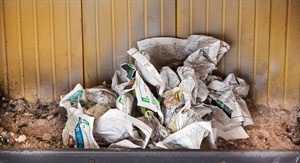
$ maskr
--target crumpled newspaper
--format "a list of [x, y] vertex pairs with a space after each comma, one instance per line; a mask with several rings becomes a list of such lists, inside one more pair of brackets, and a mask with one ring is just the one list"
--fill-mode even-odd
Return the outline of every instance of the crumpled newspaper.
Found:
[[146, 124], [151, 128], [152, 128], [151, 141], [153, 142], [157, 142], [161, 141], [167, 137], [169, 136], [169, 132], [167, 128], [161, 125], [159, 120], [157, 119], [152, 111], [147, 111], [143, 117], [139, 117], [138, 119], [142, 121]]
[[68, 107], [67, 109], [68, 119], [62, 133], [63, 144], [72, 148], [89, 149], [99, 149], [99, 147], [94, 138], [92, 133], [93, 129], [94, 122], [94, 118], [90, 116], [84, 114], [80, 105], [79, 103], [79, 109], [72, 107]]
[[[134, 144], [140, 147], [141, 148], [145, 148], [150, 138], [152, 133], [152, 129], [147, 125], [143, 122], [133, 117], [132, 117], [117, 109], [110, 109], [110, 110], [105, 113], [105, 114], [95, 121], [95, 126], [93, 132], [96, 139], [103, 139], [107, 142], [112, 143], [117, 143], [113, 145], [117, 147], [119, 143], [125, 139], [128, 139], [131, 143], [126, 144], [122, 143], [122, 146], [131, 146]], [[139, 132], [141, 132], [142, 136], [139, 135]]]
[[116, 70], [114, 74], [112, 79], [112, 83], [111, 86], [114, 91], [119, 95], [122, 94], [122, 93], [126, 86], [131, 84], [133, 79], [131, 79], [127, 78], [127, 71], [125, 70], [121, 67], [120, 70]]
[[198, 86], [197, 83], [196, 78], [194, 73], [194, 69], [187, 67], [178, 67], [177, 72], [181, 80], [181, 84], [180, 82], [179, 87], [183, 92], [183, 94], [185, 102], [185, 106], [187, 109], [191, 107], [192, 104], [196, 104], [197, 92], [198, 94], [197, 87]]
[[[208, 87], [210, 91], [209, 97], [211, 104], [217, 106], [221, 110], [216, 109], [213, 109], [213, 112], [219, 111], [213, 115], [219, 120], [212, 124], [216, 131], [215, 136], [217, 137], [221, 137], [227, 140], [234, 139], [242, 139], [250, 137], [245, 131], [242, 126], [246, 126], [254, 124], [246, 103], [242, 98], [248, 96], [249, 87], [243, 79], [234, 77], [234, 74], [229, 74], [225, 80], [221, 81], [216, 78], [209, 83]], [[219, 112], [222, 110], [224, 112]]]
[[194, 68], [196, 73], [196, 77], [205, 80], [208, 74], [215, 70], [217, 64], [230, 47], [226, 42], [220, 40], [209, 36], [201, 35], [190, 35], [187, 39], [167, 38], [163, 37], [159, 38], [153, 38], [147, 39], [137, 42], [139, 50], [145, 51], [149, 54], [150, 58], [150, 62], [158, 69], [164, 66], [176, 67], [180, 65], [184, 62], [184, 66]]
[[[135, 63], [123, 63], [115, 73], [112, 79], [111, 88], [100, 86], [84, 90], [81, 85], [77, 85], [70, 93], [62, 97], [60, 106], [65, 107], [71, 117], [63, 134], [65, 143], [69, 143], [66, 135], [71, 135], [75, 140], [76, 135], [72, 134], [74, 124], [81, 125], [87, 137], [84, 141], [88, 140], [83, 148], [97, 148], [99, 144], [111, 145], [108, 148], [148, 148], [155, 149], [159, 148], [172, 149], [182, 148], [195, 149], [216, 149], [215, 142], [219, 136], [226, 140], [235, 139], [241, 139], [249, 137], [243, 127], [254, 124], [246, 104], [243, 98], [247, 97], [250, 86], [242, 79], [230, 74], [223, 80], [219, 77], [212, 74], [222, 57], [230, 48], [227, 43], [209, 36], [197, 35], [192, 35], [186, 39], [168, 38], [163, 37], [147, 39], [137, 42], [139, 50], [132, 48], [126, 52], [135, 59]], [[83, 126], [87, 123], [79, 123], [78, 117], [95, 122], [88, 126]]]
[[211, 62], [206, 58], [204, 54], [204, 50], [201, 49], [196, 51], [190, 55], [189, 56], [184, 62], [184, 66], [186, 67], [190, 67], [194, 69], [195, 69], [195, 74], [198, 79], [205, 80], [209, 74], [210, 74], [215, 70], [217, 69], [215, 64]]
[[191, 116], [191, 112], [189, 110], [191, 109], [187, 109], [184, 107], [182, 108], [176, 112], [175, 113], [177, 114], [173, 114], [173, 115], [170, 120], [168, 124], [167, 125], [168, 129], [170, 129], [171, 133], [173, 133], [177, 131], [183, 129], [181, 128], [185, 127], [188, 122], [188, 121]]
[[[99, 148], [99, 147], [94, 138], [93, 135], [94, 119], [96, 119], [102, 115], [111, 108], [109, 105], [115, 103], [116, 97], [115, 93], [111, 92], [108, 88], [101, 86], [85, 90], [80, 84], [77, 84], [73, 90], [66, 95], [61, 97], [60, 106], [65, 108], [67, 110], [68, 118], [67, 122], [62, 134], [63, 140], [63, 144], [68, 146], [72, 148], [74, 147], [79, 148], [83, 148], [87, 149], [92, 148]], [[83, 104], [86, 108], [82, 107]]]
[[149, 60], [147, 57], [146, 57], [135, 48], [133, 48], [127, 51], [127, 53], [133, 57], [136, 61], [136, 65], [141, 74], [144, 79], [145, 80], [152, 85], [159, 88], [159, 94], [161, 95], [163, 92], [165, 88], [165, 85], [159, 73]]
[[166, 91], [170, 90], [176, 87], [180, 84], [180, 80], [178, 76], [170, 67], [166, 66], [162, 67], [162, 68], [160, 72], [160, 75], [164, 83], [166, 88], [165, 87]]
[[210, 122], [195, 122], [172, 134], [162, 141], [157, 143], [157, 146], [162, 148], [169, 149], [187, 148], [190, 149], [216, 149], [215, 142], [213, 135], [213, 133]]
[[243, 98], [246, 98], [248, 94], [250, 87], [243, 79], [236, 77], [235, 76], [233, 73], [230, 73], [224, 80], [224, 81], [215, 80], [211, 81], [209, 85], [208, 86], [209, 89], [219, 92], [224, 92], [228, 90], [234, 89], [235, 92]]
[[134, 99], [134, 97], [131, 92], [129, 92], [130, 91], [132, 90], [127, 90], [129, 91], [127, 92], [125, 92], [119, 96], [116, 102], [116, 107], [123, 112], [128, 115], [131, 115], [133, 107]]
[[211, 103], [217, 106], [223, 110], [230, 119], [231, 117], [231, 121], [237, 123], [242, 123], [243, 126], [252, 125], [253, 121], [249, 111], [246, 102], [240, 96], [244, 97], [248, 95], [249, 87], [243, 79], [237, 78], [233, 74], [229, 74], [223, 82], [216, 80], [212, 81], [208, 86], [208, 88], [213, 91], [209, 94], [210, 100], [211, 98]]
[[206, 55], [212, 63], [217, 64], [220, 60], [224, 54], [224, 53], [228, 51], [230, 47], [227, 43], [218, 39], [209, 36], [201, 35], [191, 35], [186, 39], [182, 39], [166, 37], [161, 37], [145, 39], [137, 42], [139, 50], [147, 52], [150, 56], [150, 62], [158, 69], [165, 66], [175, 67], [181, 65], [184, 60], [191, 54], [195, 52], [196, 50], [203, 49]]
[[150, 57], [150, 61], [158, 70], [162, 68], [164, 66], [176, 67], [182, 64], [182, 63], [186, 58], [189, 54], [185, 53], [184, 54], [184, 49], [187, 43], [187, 39], [182, 39], [166, 37], [158, 37], [156, 38], [151, 38], [142, 40], [137, 42], [138, 48], [140, 51], [144, 51], [148, 53]]
[[[136, 71], [135, 80], [133, 84], [130, 88], [123, 90], [123, 92], [119, 97], [117, 100], [116, 104], [118, 109], [123, 111], [128, 114], [132, 114], [132, 109], [136, 107], [132, 105], [134, 104], [133, 103], [136, 98], [137, 104], [138, 107], [139, 105], [140, 110], [143, 114], [148, 110], [150, 110], [158, 114], [160, 122], [163, 122], [164, 118], [159, 101], [156, 98], [152, 93], [140, 75], [138, 71], [137, 73]], [[129, 93], [134, 93], [134, 97]]]
[[79, 84], [77, 84], [72, 91], [67, 94], [68, 95], [61, 96], [61, 99], [59, 104], [61, 108], [62, 107], [63, 107], [67, 109], [72, 107], [73, 106], [77, 107], [77, 105], [81, 100], [86, 101], [87, 99], [85, 95], [85, 92], [83, 87]]
[[87, 99], [95, 102], [96, 103], [101, 103], [106, 104], [115, 103], [117, 97], [116, 93], [112, 92], [109, 88], [106, 88], [102, 86], [97, 86], [99, 87], [88, 88], [90, 89], [85, 89], [86, 97]]
[[164, 98], [163, 103], [162, 110], [163, 108], [164, 116], [164, 125], [166, 125], [167, 126], [170, 120], [178, 111], [182, 109], [185, 103], [184, 102], [183, 94], [181, 89], [178, 87], [176, 87], [171, 90], [165, 92], [162, 96]]
[[179, 87], [183, 92], [184, 97], [185, 101], [185, 105], [188, 109], [192, 105], [196, 104], [198, 98], [200, 102], [203, 102], [207, 97], [209, 93], [209, 92], [205, 84], [200, 79], [196, 78], [194, 69], [189, 67], [178, 67], [177, 72], [180, 77], [181, 81], [181, 82], [179, 85]]
[[184, 50], [185, 52], [190, 54], [195, 52], [197, 50], [201, 49], [204, 51], [204, 55], [213, 63], [216, 65], [221, 59], [225, 53], [229, 50], [230, 46], [225, 42], [221, 40], [214, 38], [210, 36], [200, 35], [192, 35], [188, 37], [187, 41], [187, 45], [186, 45]]
[[225, 92], [221, 96], [217, 97], [215, 95], [211, 94], [209, 95], [212, 104], [217, 106], [222, 109], [231, 120], [232, 122], [236, 123], [240, 123], [244, 126], [252, 125], [253, 123], [253, 121], [246, 104], [244, 100], [239, 96], [231, 90], [229, 90]]
[[226, 140], [239, 139], [244, 139], [249, 137], [241, 125], [241, 123], [232, 121], [226, 114], [226, 113], [219, 108], [219, 107], [212, 105], [205, 104], [201, 104], [199, 105], [193, 106], [192, 109], [188, 110], [192, 113], [189, 115], [191, 115], [186, 124], [187, 125], [191, 124], [195, 122], [204, 121], [210, 121], [212, 124], [213, 131], [215, 139], [216, 141], [217, 137], [221, 137]]
[[110, 109], [111, 109], [110, 105], [101, 103], [97, 104], [96, 104], [92, 106], [86, 110], [85, 109], [84, 113], [93, 117], [96, 119], [98, 119], [100, 117]]

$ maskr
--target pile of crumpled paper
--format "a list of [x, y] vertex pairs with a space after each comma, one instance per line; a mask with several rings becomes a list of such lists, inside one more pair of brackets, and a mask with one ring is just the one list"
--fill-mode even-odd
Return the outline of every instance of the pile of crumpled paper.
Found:
[[137, 42], [138, 50], [134, 47], [126, 52], [134, 59], [135, 63], [123, 63], [113, 76], [111, 85], [104, 84], [93, 88], [85, 89], [79, 84], [69, 93], [61, 97], [60, 106], [65, 108], [68, 113], [68, 120], [62, 134], [64, 145], [77, 148], [98, 148], [102, 146], [110, 148], [142, 148], [155, 149], [159, 148], [170, 149], [186, 148], [191, 149], [216, 149], [215, 141], [220, 137], [226, 140], [249, 138], [243, 127], [254, 124], [245, 101], [249, 91], [249, 85], [242, 79], [237, 77], [233, 74], [229, 74], [224, 80], [220, 77], [212, 75], [222, 57], [230, 48], [227, 43], [209, 36], [199, 35], [192, 35], [186, 39], [182, 39], [163, 37], [147, 39]]

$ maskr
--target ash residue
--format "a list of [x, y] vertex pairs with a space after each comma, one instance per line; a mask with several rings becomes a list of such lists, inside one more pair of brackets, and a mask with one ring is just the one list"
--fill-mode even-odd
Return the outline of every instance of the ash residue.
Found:
[[61, 108], [55, 103], [42, 103], [38, 101], [34, 103], [30, 103], [23, 99], [18, 99], [16, 100], [6, 97], [2, 94], [0, 102], [0, 148], [62, 148], [62, 142], [61, 133], [65, 125], [66, 119], [67, 121], [65, 108]]

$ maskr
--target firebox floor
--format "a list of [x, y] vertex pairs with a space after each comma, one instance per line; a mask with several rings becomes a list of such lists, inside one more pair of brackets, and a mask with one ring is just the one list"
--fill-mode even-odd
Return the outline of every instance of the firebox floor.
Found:
[[[30, 103], [22, 99], [15, 100], [3, 98], [0, 110], [0, 148], [17, 149], [58, 149], [63, 147], [61, 135], [67, 119], [65, 109], [59, 107], [57, 103], [44, 103], [38, 102], [34, 103]], [[297, 145], [291, 141], [292, 137], [295, 143], [299, 136], [299, 127], [296, 121], [296, 110], [289, 111], [283, 110], [275, 110], [264, 106], [254, 105], [249, 99], [247, 102], [248, 106], [255, 124], [252, 126], [247, 126], [245, 129], [249, 135], [249, 139], [227, 141], [220, 139], [216, 142], [219, 149], [255, 149], [259, 150], [264, 149], [274, 149], [289, 150], [300, 149], [300, 145]]]

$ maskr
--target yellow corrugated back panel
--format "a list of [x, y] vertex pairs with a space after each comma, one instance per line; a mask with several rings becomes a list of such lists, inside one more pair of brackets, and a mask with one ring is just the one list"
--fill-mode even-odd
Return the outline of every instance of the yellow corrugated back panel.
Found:
[[149, 37], [162, 36], [175, 36], [176, 28], [176, 8], [175, 10], [176, 0], [83, 0], [83, 25], [84, 59], [84, 72], [85, 86], [88, 87], [96, 86], [102, 82], [110, 80], [115, 70], [119, 69], [120, 64], [131, 61], [131, 58], [126, 53], [127, 50], [132, 47], [136, 47], [136, 41]]
[[110, 80], [114, 72], [122, 63], [132, 61], [125, 51], [131, 47], [136, 47], [136, 41], [149, 37], [166, 36], [185, 38], [192, 34], [207, 34], [226, 41], [232, 47], [221, 61], [216, 72], [224, 77], [230, 73], [234, 73], [238, 76], [244, 78], [251, 86], [250, 96], [257, 104], [268, 104], [273, 107], [290, 109], [297, 104], [300, 98], [300, 44], [300, 1], [296, 0], [0, 0], [0, 65], [0, 88], [14, 98], [24, 97], [30, 100], [40, 99], [50, 101], [69, 91], [77, 83], [84, 83], [86, 87], [95, 86]]
[[28, 100], [33, 101], [40, 99], [43, 101], [52, 101], [68, 91], [77, 83], [83, 83], [82, 27], [81, 18], [81, 0], [0, 0], [0, 13], [1, 23], [0, 27], [1, 41], [1, 67], [0, 74], [1, 88], [13, 98], [19, 98], [24, 97]]

